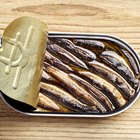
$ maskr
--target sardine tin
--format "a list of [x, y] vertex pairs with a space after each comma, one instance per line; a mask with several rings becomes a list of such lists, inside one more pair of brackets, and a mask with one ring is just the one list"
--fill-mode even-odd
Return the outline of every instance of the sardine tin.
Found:
[[[138, 67], [139, 72], [140, 70], [140, 61], [138, 56], [135, 51], [131, 48], [129, 44], [116, 37], [108, 35], [102, 34], [98, 34], [84, 33], [80, 33], [62, 32], [49, 32], [48, 35], [49, 38], [54, 37], [52, 38], [58, 37], [69, 38], [73, 38], [78, 39], [76, 38], [85, 39], [91, 39], [100, 40], [111, 41], [118, 44], [120, 46], [124, 49], [130, 50], [129, 51], [133, 57]], [[126, 103], [122, 108], [115, 111], [110, 112], [112, 113], [107, 113], [99, 114], [101, 113], [96, 114], [88, 113], [59, 113], [41, 112], [31, 112], [20, 110], [14, 107], [13, 108], [13, 104], [10, 104], [2, 94], [0, 94], [2, 98], [8, 105], [14, 109], [19, 112], [27, 115], [38, 116], [53, 116], [70, 117], [103, 117], [108, 117], [113, 116], [125, 111], [127, 109], [136, 101], [139, 96], [140, 92], [140, 87], [138, 87], [133, 98]]]

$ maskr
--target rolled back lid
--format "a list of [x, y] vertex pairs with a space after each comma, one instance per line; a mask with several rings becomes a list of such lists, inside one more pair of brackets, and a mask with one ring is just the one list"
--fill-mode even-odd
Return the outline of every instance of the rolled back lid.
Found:
[[16, 101], [29, 105], [33, 107], [36, 107], [38, 98], [39, 90], [39, 85], [41, 77], [42, 72], [42, 68], [44, 57], [45, 49], [47, 38], [47, 25], [42, 22], [34, 18], [30, 17], [21, 17], [16, 19], [11, 23], [8, 26], [5, 30], [3, 34], [2, 41], [2, 46], [0, 49], [0, 89], [4, 95]]

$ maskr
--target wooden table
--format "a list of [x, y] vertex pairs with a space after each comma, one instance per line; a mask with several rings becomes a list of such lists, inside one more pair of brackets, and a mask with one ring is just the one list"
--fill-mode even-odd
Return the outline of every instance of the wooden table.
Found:
[[[140, 55], [140, 0], [129, 0], [125, 1], [119, 0], [65, 0], [21, 0], [0, 0], [0, 35], [2, 35], [4, 28], [14, 19], [20, 16], [26, 15], [27, 16], [33, 16], [38, 18], [45, 22], [48, 26], [50, 31], [82, 32], [101, 33], [109, 34], [120, 37], [129, 43], [135, 50]], [[53, 140], [57, 139], [62, 140], [91, 140], [95, 139], [114, 140], [126, 139], [130, 140], [134, 139], [139, 140], [140, 138], [140, 97], [135, 104], [129, 109], [123, 113], [114, 117], [98, 119], [92, 118], [69, 118], [47, 117], [36, 117], [26, 116], [16, 112], [10, 108], [0, 99], [0, 139], [26, 139], [24, 140], [33, 139], [38, 139]]]

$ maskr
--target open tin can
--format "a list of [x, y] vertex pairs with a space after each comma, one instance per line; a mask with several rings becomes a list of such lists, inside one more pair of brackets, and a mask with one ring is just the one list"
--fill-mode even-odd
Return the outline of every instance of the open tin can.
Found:
[[[11, 107], [17, 111], [18, 111], [24, 114], [36, 116], [59, 116], [76, 117], [107, 117], [116, 115], [126, 110], [127, 109], [135, 102], [139, 95], [139, 90], [140, 92], [139, 86], [135, 92], [135, 96], [127, 103], [121, 109], [113, 111], [109, 113], [103, 113], [105, 114], [99, 113], [101, 114], [84, 113], [75, 113], [77, 112], [69, 113], [51, 112], [38, 112], [30, 111], [32, 112], [17, 110], [14, 105], [13, 105], [1, 94], [1, 96], [7, 104], [11, 106]], [[139, 70], [140, 68], [140, 61], [137, 54], [135, 52], [127, 43], [115, 37], [114, 37], [107, 35], [94, 34], [76, 33], [64, 33], [56, 32], [52, 32], [48, 34], [49, 39], [50, 38], [72, 38], [77, 39], [75, 38], [82, 39], [105, 40], [114, 42], [118, 44], [123, 48], [128, 50], [131, 54], [135, 60], [136, 63], [138, 67]]]
[[[59, 74], [62, 74], [62, 79], [64, 75], [72, 77], [77, 80], [77, 77], [82, 73], [78, 73], [73, 72], [73, 69], [76, 64], [72, 65], [65, 59], [63, 63], [67, 65], [59, 65], [57, 63], [58, 68], [58, 76], [56, 70], [53, 77], [60, 82], [60, 86], [65, 89], [62, 93], [65, 91], [73, 94], [69, 96], [65, 95], [63, 99], [63, 97], [60, 93], [56, 94], [51, 91], [51, 88], [56, 85], [56, 89], [61, 91], [61, 88], [57, 88], [57, 84], [52, 82], [47, 87], [44, 83], [45, 90], [43, 89], [43, 96], [48, 93], [47, 98], [49, 97], [51, 101], [56, 101], [52, 104], [57, 108], [64, 106], [66, 111], [58, 111], [51, 109], [46, 110], [41, 110], [35, 109], [33, 103], [29, 104], [23, 103], [19, 100], [19, 101], [7, 96], [2, 90], [1, 92], [1, 96], [3, 100], [15, 110], [24, 114], [35, 116], [51, 116], [74, 117], [107, 117], [116, 115], [126, 110], [136, 101], [139, 96], [140, 90], [139, 79], [140, 65], [140, 61], [138, 56], [132, 48], [125, 42], [115, 37], [108, 35], [99, 34], [81, 33], [76, 33], [54, 32], [48, 32], [48, 45], [46, 46], [53, 44], [58, 43], [61, 47], [59, 39], [66, 39], [67, 43], [75, 43], [75, 40], [97, 41], [96, 43], [100, 42], [106, 45], [110, 45], [111, 43], [111, 48], [102, 51], [98, 50], [94, 50], [93, 53], [95, 53], [97, 57], [104, 53], [105, 55], [104, 51], [109, 52], [108, 54], [115, 50], [121, 55], [120, 51], [124, 50], [125, 54], [130, 57], [131, 64], [134, 65], [137, 70], [137, 75], [135, 75], [137, 80], [137, 85], [134, 91], [130, 84], [126, 79], [127, 84], [123, 83], [123, 81], [120, 82], [118, 77], [114, 76], [119, 75], [114, 72], [116, 70], [106, 71], [104, 74], [104, 70], [99, 70], [95, 68], [95, 72], [91, 67], [91, 76], [92, 74], [92, 69], [95, 76], [99, 74], [99, 79], [103, 77], [107, 76], [107, 78], [103, 78], [103, 81], [107, 81], [111, 87], [105, 88], [104, 83], [98, 90], [98, 83], [94, 88], [94, 84], [97, 82], [95, 78], [92, 86], [92, 82], [88, 81], [86, 78], [81, 76], [83, 79], [79, 80], [80, 84], [76, 82], [76, 85], [73, 79], [71, 83], [66, 83], [67, 78], [59, 81], [59, 77], [61, 80], [61, 76]], [[117, 62], [107, 67], [105, 67], [109, 70], [115, 67], [119, 70], [122, 77], [128, 74], [129, 76], [129, 70], [122, 64]], [[93, 95], [95, 101], [95, 106], [96, 108], [94, 112], [94, 101], [93, 106], [88, 104], [88, 100], [87, 103], [80, 98], [89, 98], [90, 100], [90, 95], [86, 96], [82, 96], [80, 92], [86, 91], [84, 93], [91, 94], [91, 89], [98, 91]], [[110, 79], [113, 84], [114, 80], [118, 82], [117, 84], [117, 88], [115, 87], [117, 91], [112, 90], [112, 95], [103, 95], [104, 90], [109, 90], [113, 85], [108, 82]], [[52, 69], [56, 62], [57, 61], [51, 62], [55, 59], [48, 60], [53, 66], [50, 65], [46, 59], [41, 59], [44, 63], [47, 62], [46, 67], [51, 67]], [[124, 90], [128, 94], [132, 89], [133, 94], [131, 98], [131, 93], [126, 98], [123, 94], [119, 94]], [[67, 68], [70, 66], [72, 69], [72, 74], [69, 72], [65, 72], [65, 68]], [[79, 64], [79, 67], [74, 70], [80, 69], [83, 71], [87, 70], [86, 68], [82, 68]], [[68, 58], [71, 56], [66, 55], [59, 49], [60, 53]], [[90, 63], [85, 60], [86, 65], [84, 66], [90, 67]], [[52, 48], [51, 47], [51, 51], [55, 51], [58, 49]], [[83, 59], [79, 56], [79, 63]], [[110, 72], [115, 78], [110, 77]], [[82, 86], [79, 85], [84, 81], [84, 85]], [[77, 85], [81, 90], [81, 91], [77, 90]], [[35, 100], [39, 102], [37, 95]], [[118, 99], [114, 99], [111, 97], [118, 97]], [[38, 82], [45, 82], [42, 79]], [[76, 44], [75, 47], [80, 46], [79, 44]], [[46, 88], [50, 86], [50, 91]], [[82, 47], [82, 51], [86, 48]], [[75, 96], [72, 92], [76, 92]], [[77, 98], [77, 95], [81, 96], [81, 97]], [[41, 103], [41, 107], [45, 107]], [[107, 110], [105, 106], [109, 106]], [[56, 59], [58, 55], [55, 54]], [[109, 60], [113, 63], [115, 61]], [[59, 105], [56, 107], [58, 101]], [[87, 52], [91, 51], [90, 48]], [[116, 83], [114, 83], [113, 86], [114, 87]], [[31, 96], [35, 96], [32, 93]], [[65, 50], [70, 49], [69, 47]], [[50, 75], [49, 71], [46, 70]], [[52, 83], [55, 85], [51, 86]], [[62, 59], [62, 64], [64, 57]], [[70, 89], [68, 88], [70, 84]], [[25, 96], [30, 98], [30, 96]], [[77, 52], [80, 54], [80, 51]], [[123, 74], [126, 70], [126, 73]], [[131, 76], [128, 78], [131, 79]], [[47, 91], [46, 94], [44, 91]], [[99, 111], [96, 112], [96, 109]], [[54, 41], [55, 43], [51, 43]], [[2, 60], [0, 57], [0, 61]], [[96, 97], [96, 93], [98, 96]], [[99, 97], [101, 100], [100, 102]], [[107, 99], [108, 101], [104, 100]], [[98, 92], [102, 94], [97, 93]], [[70, 97], [70, 99], [67, 98]], [[123, 99], [120, 98], [123, 97]], [[72, 103], [69, 102], [72, 101]], [[114, 54], [115, 56], [115, 51]], [[99, 61], [100, 63], [100, 58]], [[120, 92], [119, 90], [120, 87]], [[44, 103], [44, 98], [43, 101]], [[122, 101], [122, 106], [121, 104]], [[130, 91], [129, 90], [130, 87]]]

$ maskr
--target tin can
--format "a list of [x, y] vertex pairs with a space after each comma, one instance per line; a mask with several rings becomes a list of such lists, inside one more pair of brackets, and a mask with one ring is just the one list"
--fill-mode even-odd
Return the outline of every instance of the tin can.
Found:
[[[68, 113], [57, 112], [59, 113], [53, 112], [44, 112], [28, 111], [25, 109], [18, 109], [18, 105], [14, 103], [14, 100], [10, 100], [5, 96], [2, 93], [1, 95], [2, 99], [11, 107], [17, 111], [24, 114], [34, 116], [51, 116], [68, 117], [100, 117], [98, 118], [104, 117], [108, 117], [116, 115], [124, 111], [129, 108], [129, 107], [133, 105], [133, 104], [137, 99], [139, 96], [140, 92], [140, 88], [139, 85], [137, 89], [136, 89], [134, 97], [130, 100], [124, 106], [117, 110], [112, 111], [108, 113], [99, 113], [95, 114], [89, 113], [82, 113], [76, 112], [70, 113], [66, 112]], [[80, 33], [62, 32], [49, 32], [48, 37], [51, 38], [62, 38], [85, 39], [110, 41], [115, 43], [123, 49], [124, 49], [128, 50], [131, 54], [131, 55], [135, 61], [136, 64], [138, 68], [138, 71], [140, 71], [140, 61], [138, 56], [134, 50], [133, 50], [129, 44], [122, 40], [116, 37], [108, 35], [102, 34], [98, 34], [84, 33]]]

